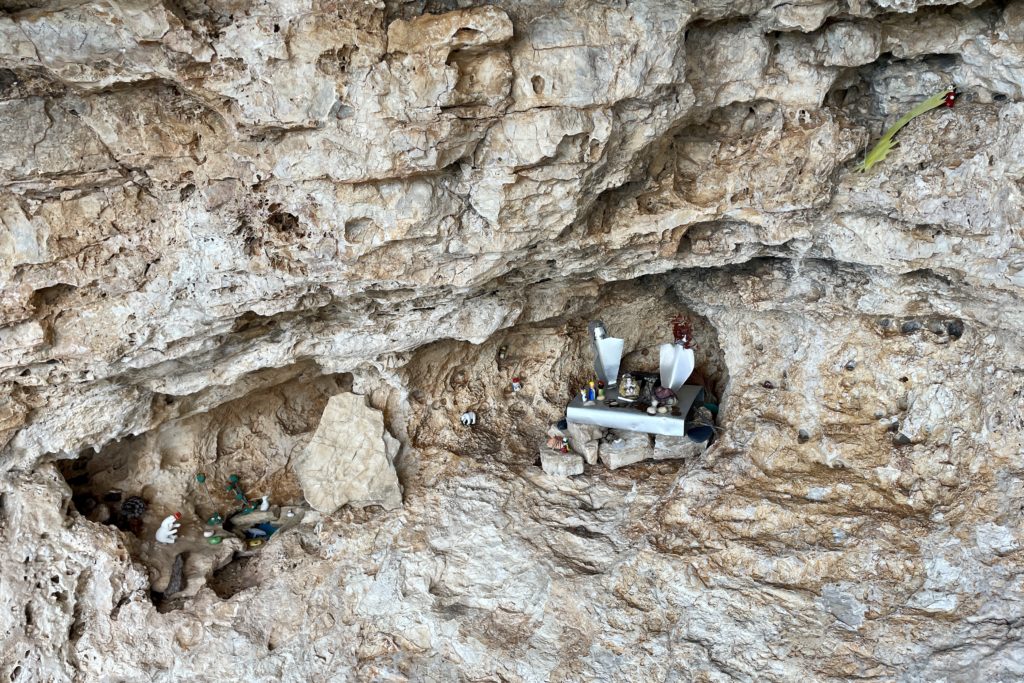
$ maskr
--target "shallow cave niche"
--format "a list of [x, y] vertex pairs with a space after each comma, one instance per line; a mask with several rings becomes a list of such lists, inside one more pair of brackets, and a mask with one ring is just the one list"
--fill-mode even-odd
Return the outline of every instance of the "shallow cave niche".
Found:
[[[421, 348], [403, 369], [411, 398], [408, 433], [411, 445], [425, 452], [435, 450], [516, 467], [534, 465], [547, 428], [564, 417], [567, 404], [587, 382], [595, 378], [593, 354], [587, 325], [593, 320], [602, 319], [610, 335], [626, 340], [620, 371], [658, 372], [660, 344], [673, 341], [672, 319], [679, 315], [691, 322], [695, 345], [696, 368], [688, 383], [703, 385], [707, 401], [717, 404], [727, 389], [728, 372], [716, 329], [707, 319], [694, 313], [672, 295], [666, 281], [637, 281], [604, 286], [596, 301], [580, 310], [500, 331], [480, 345], [446, 339]], [[466, 410], [476, 413], [476, 424], [467, 428], [459, 419]], [[521, 379], [522, 391], [513, 391], [512, 378]]]
[[[61, 461], [59, 467], [71, 489], [75, 511], [93, 522], [116, 527], [130, 556], [149, 570], [152, 600], [160, 609], [172, 609], [207, 585], [224, 598], [253, 584], [261, 546], [249, 546], [244, 529], [265, 521], [281, 529], [301, 522], [307, 511], [301, 487], [289, 462], [307, 446], [332, 395], [351, 389], [351, 375], [309, 376], [303, 375], [282, 384], [263, 389], [200, 414], [168, 422], [147, 433], [82, 453], [77, 459]], [[154, 540], [163, 519], [175, 513], [182, 514], [176, 543], [160, 544]], [[235, 494], [240, 491], [255, 508], [266, 495], [271, 508], [264, 514], [258, 510], [233, 519], [246, 505]], [[212, 544], [204, 535], [207, 530], [223, 540]], [[218, 513], [224, 520], [219, 526], [207, 523]], [[231, 489], [231, 475], [238, 475], [237, 489]], [[241, 559], [247, 560], [229, 571]]]

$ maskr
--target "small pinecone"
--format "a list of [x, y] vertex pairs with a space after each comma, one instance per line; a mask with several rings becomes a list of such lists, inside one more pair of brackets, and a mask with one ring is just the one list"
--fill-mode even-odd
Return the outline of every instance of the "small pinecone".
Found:
[[145, 512], [146, 508], [146, 504], [144, 500], [137, 496], [133, 496], [126, 499], [122, 504], [120, 510], [121, 516], [127, 519], [141, 518]]
[[114, 521], [117, 527], [125, 531], [130, 531], [138, 535], [142, 529], [142, 518], [146, 508], [146, 504], [143, 499], [137, 496], [133, 496], [124, 500], [121, 505], [115, 520]]

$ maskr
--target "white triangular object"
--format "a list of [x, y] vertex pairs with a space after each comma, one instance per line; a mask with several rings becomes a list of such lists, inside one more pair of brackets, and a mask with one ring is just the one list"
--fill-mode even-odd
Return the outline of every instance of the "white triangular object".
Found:
[[691, 374], [695, 366], [694, 351], [678, 344], [663, 344], [660, 348], [660, 372], [661, 386], [669, 388], [673, 391], [677, 391], [684, 384]]

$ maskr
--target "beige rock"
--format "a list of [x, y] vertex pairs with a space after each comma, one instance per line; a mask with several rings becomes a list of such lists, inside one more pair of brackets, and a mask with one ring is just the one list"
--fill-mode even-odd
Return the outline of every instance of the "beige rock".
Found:
[[540, 453], [541, 465], [545, 473], [554, 476], [572, 476], [584, 473], [584, 462], [581, 456], [571, 453], [565, 454], [553, 451], [547, 447], [542, 447]]
[[606, 430], [597, 426], [568, 423], [568, 435], [572, 449], [583, 456], [587, 463], [592, 465], [597, 463], [601, 438], [605, 436]]
[[384, 429], [383, 414], [367, 405], [366, 397], [345, 392], [330, 399], [315, 433], [304, 451], [292, 464], [307, 500], [313, 508], [325, 514], [332, 514], [345, 505], [363, 506], [380, 505], [386, 509], [400, 508], [402, 504], [401, 488], [393, 465], [400, 444]]
[[606, 467], [613, 470], [643, 461], [654, 457], [654, 450], [651, 443], [651, 435], [635, 432], [611, 430], [600, 445], [599, 456]]

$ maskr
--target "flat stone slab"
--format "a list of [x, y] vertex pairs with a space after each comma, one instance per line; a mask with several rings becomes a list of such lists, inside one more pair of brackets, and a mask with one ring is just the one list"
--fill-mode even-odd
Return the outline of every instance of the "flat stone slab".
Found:
[[656, 436], [652, 456], [654, 460], [675, 459], [691, 459], [699, 456], [706, 450], [708, 442], [696, 442], [688, 437], [678, 437]]
[[557, 476], [570, 476], [582, 474], [584, 471], [584, 462], [582, 456], [572, 453], [566, 454], [555, 452], [545, 448], [541, 450], [540, 456], [542, 468], [546, 474]]
[[612, 432], [602, 443], [599, 452], [600, 459], [608, 468], [612, 470], [646, 460], [654, 457], [654, 450], [651, 446], [649, 436], [645, 433], [625, 431]]

